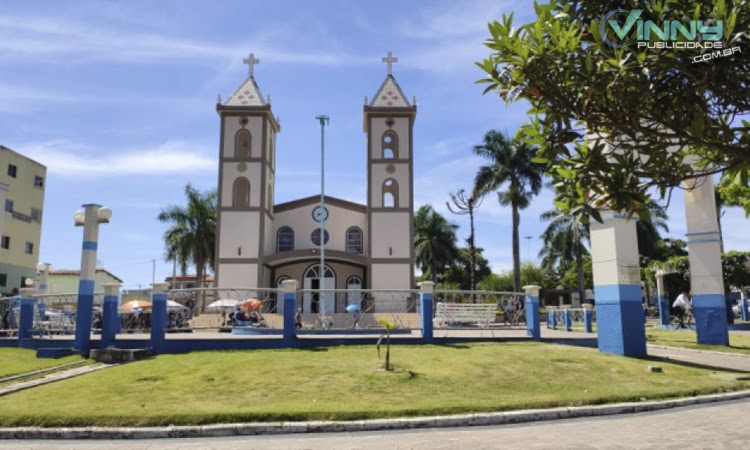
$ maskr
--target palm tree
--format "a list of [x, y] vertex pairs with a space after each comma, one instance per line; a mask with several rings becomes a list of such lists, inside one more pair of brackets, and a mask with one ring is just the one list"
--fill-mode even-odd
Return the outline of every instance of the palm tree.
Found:
[[207, 266], [214, 268], [215, 258], [216, 226], [217, 222], [216, 203], [217, 196], [215, 191], [200, 192], [188, 184], [185, 188], [185, 193], [188, 201], [186, 207], [170, 205], [162, 209], [157, 218], [161, 223], [170, 223], [171, 225], [165, 232], [164, 237], [167, 259], [176, 260], [184, 273], [189, 262], [195, 266], [199, 287], [204, 287], [204, 280]]
[[553, 269], [558, 263], [567, 266], [576, 265], [578, 282], [578, 289], [581, 301], [585, 300], [584, 271], [583, 258], [590, 254], [585, 243], [590, 243], [590, 233], [588, 225], [579, 220], [578, 216], [566, 212], [556, 207], [541, 214], [539, 218], [543, 221], [551, 221], [541, 236], [545, 245], [538, 255], [542, 258], [542, 267], [548, 270]]
[[457, 239], [456, 235], [457, 225], [449, 223], [443, 216], [438, 213], [429, 205], [423, 205], [417, 212], [414, 221], [415, 232], [414, 239], [417, 266], [436, 283], [439, 276], [445, 269], [458, 255], [456, 244]]
[[646, 206], [649, 213], [649, 217], [642, 217], [636, 222], [636, 226], [639, 254], [648, 261], [653, 260], [659, 250], [658, 242], [663, 240], [659, 230], [670, 232], [667, 224], [668, 218], [665, 208], [652, 200]]
[[539, 193], [542, 187], [542, 179], [543, 167], [530, 161], [536, 156], [536, 148], [524, 143], [519, 140], [510, 138], [496, 130], [491, 130], [484, 135], [483, 144], [474, 147], [474, 152], [491, 163], [481, 167], [475, 178], [475, 191], [482, 195], [494, 191], [507, 184], [507, 190], [498, 192], [498, 199], [501, 205], [506, 206], [510, 205], [512, 209], [512, 227], [513, 265], [514, 291], [521, 292], [520, 269], [519, 232], [520, 218], [519, 211], [525, 209], [530, 204], [531, 198]]

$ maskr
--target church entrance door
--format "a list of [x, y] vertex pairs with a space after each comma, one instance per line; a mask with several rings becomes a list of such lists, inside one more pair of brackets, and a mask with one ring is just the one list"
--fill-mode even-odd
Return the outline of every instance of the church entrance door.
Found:
[[[303, 313], [320, 313], [322, 308], [325, 315], [332, 315], [335, 311], [335, 292], [305, 292], [303, 296]], [[320, 265], [314, 265], [307, 270], [304, 277], [304, 282], [303, 289], [308, 290], [314, 290], [318, 289], [327, 290], [331, 290], [335, 289], [335, 273], [327, 266], [325, 266], [324, 275], [322, 285], [319, 275]]]

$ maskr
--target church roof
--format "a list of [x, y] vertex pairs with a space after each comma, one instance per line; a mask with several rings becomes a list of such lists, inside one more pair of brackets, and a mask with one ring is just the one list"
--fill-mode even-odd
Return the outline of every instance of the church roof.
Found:
[[384, 107], [388, 108], [399, 107], [411, 107], [411, 105], [393, 76], [389, 73], [383, 82], [375, 95], [369, 105], [371, 107]]
[[258, 86], [253, 76], [251, 74], [225, 102], [223, 106], [265, 106], [265, 102]]
[[[320, 203], [320, 194], [311, 196], [291, 201], [274, 205], [274, 213], [277, 213], [299, 208], [312, 205], [316, 205]], [[325, 201], [326, 205], [335, 206], [345, 209], [363, 213], [366, 213], [367, 209], [365, 205], [325, 195]]]

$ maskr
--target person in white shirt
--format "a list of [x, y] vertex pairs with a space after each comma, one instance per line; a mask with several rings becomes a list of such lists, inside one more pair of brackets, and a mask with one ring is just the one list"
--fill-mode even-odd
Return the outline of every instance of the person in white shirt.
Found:
[[687, 292], [683, 291], [676, 299], [673, 303], [672, 307], [675, 313], [678, 317], [680, 322], [680, 328], [684, 327], [684, 315], [686, 311], [690, 306], [690, 302], [689, 297]]

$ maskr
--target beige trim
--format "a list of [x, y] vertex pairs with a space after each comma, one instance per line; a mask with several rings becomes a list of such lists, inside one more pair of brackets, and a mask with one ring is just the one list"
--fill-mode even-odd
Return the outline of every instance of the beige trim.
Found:
[[218, 208], [219, 213], [220, 212], [238, 211], [245, 212], [259, 212], [263, 210], [263, 208], [259, 207], [222, 207]]
[[217, 260], [217, 264], [258, 264], [260, 260], [256, 258], [222, 258]]
[[370, 258], [370, 264], [411, 264], [412, 262], [410, 258]]
[[411, 210], [410, 208], [404, 207], [381, 207], [379, 208], [371, 208], [370, 211], [380, 213], [397, 212], [401, 213], [406, 212], [410, 212]]
[[[274, 213], [277, 214], [281, 212], [287, 211], [311, 205], [316, 205], [320, 203], [320, 195], [316, 196], [312, 196], [279, 204], [274, 205]], [[340, 208], [357, 212], [366, 213], [367, 211], [367, 206], [333, 197], [325, 196], [325, 201], [326, 205], [335, 206]]]
[[[313, 260], [319, 261], [320, 255], [316, 249], [302, 249], [298, 250], [279, 252], [268, 256], [264, 259], [264, 263], [270, 267], [274, 268], [291, 263], [302, 262]], [[326, 261], [335, 261], [358, 265], [364, 267], [368, 265], [368, 258], [358, 253], [350, 253], [338, 250], [332, 250], [326, 249]]]

